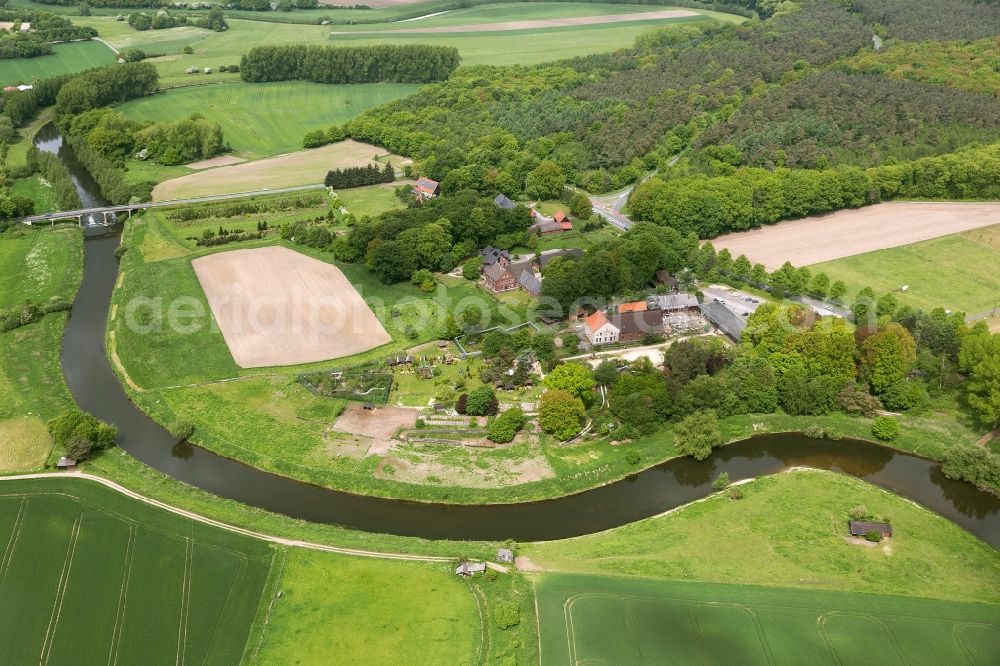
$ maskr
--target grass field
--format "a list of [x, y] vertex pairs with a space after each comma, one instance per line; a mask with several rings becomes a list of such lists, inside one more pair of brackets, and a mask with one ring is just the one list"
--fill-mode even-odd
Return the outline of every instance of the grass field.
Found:
[[929, 310], [938, 307], [959, 310], [972, 314], [992, 309], [1000, 296], [1000, 224], [901, 247], [877, 251], [810, 266], [812, 273], [825, 272], [833, 280], [842, 279], [848, 286], [848, 294], [853, 295], [863, 287], [871, 286], [878, 294], [895, 291], [902, 285], [908, 285], [908, 292], [895, 294], [900, 302]]
[[[879, 488], [849, 477], [821, 471], [800, 471], [757, 479], [741, 487], [745, 498], [734, 501], [720, 494], [670, 513], [597, 534], [559, 541], [525, 545], [521, 552], [544, 569], [565, 572], [645, 577], [667, 580], [749, 584], [924, 597], [960, 601], [1000, 603], [1000, 552], [949, 521]], [[850, 508], [863, 504], [873, 515], [890, 518], [895, 535], [877, 546], [852, 543], [845, 538]]]
[[410, 94], [420, 87], [415, 84], [362, 84], [328, 85], [305, 82], [279, 82], [258, 84], [227, 84], [179, 89], [129, 102], [121, 106], [122, 113], [137, 121], [172, 121], [199, 112], [221, 123], [225, 143], [242, 156], [252, 158], [276, 155], [301, 149], [303, 135], [311, 130], [345, 122], [373, 107]]
[[54, 54], [32, 58], [14, 58], [0, 60], [0, 86], [13, 85], [75, 72], [112, 63], [117, 59], [114, 52], [104, 44], [97, 40], [59, 44], [53, 46]]
[[[386, 156], [385, 149], [347, 139], [337, 143], [260, 160], [219, 167], [206, 172], [197, 172], [162, 182], [153, 189], [153, 199], [159, 201], [291, 187], [303, 185], [322, 184], [329, 169], [368, 165], [374, 161], [374, 156]], [[408, 159], [390, 155], [393, 165], [409, 163]]]
[[[53, 446], [43, 423], [74, 404], [62, 377], [59, 359], [61, 337], [67, 317], [66, 312], [44, 315], [41, 321], [0, 334], [0, 441], [3, 445], [0, 455], [0, 471], [19, 471], [36, 469], [44, 463]], [[0, 235], [0, 310], [30, 299], [41, 304], [53, 297], [71, 299], [79, 285], [82, 269], [82, 237], [77, 227], [58, 227], [54, 229], [16, 230]]]
[[1000, 606], [921, 600], [884, 596], [760, 588], [732, 585], [669, 583], [648, 580], [545, 574], [536, 581], [542, 660], [546, 665], [594, 663], [761, 664], [847, 664], [880, 663], [934, 664], [957, 663], [991, 664], [1000, 652]]
[[271, 563], [272, 551], [264, 542], [210, 527], [129, 499], [93, 483], [74, 479], [48, 479], [27, 481], [4, 481], [0, 491], [0, 539], [6, 546], [0, 590], [0, 647], [8, 663], [186, 663], [233, 664], [241, 659]]
[[28, 177], [15, 180], [10, 183], [11, 193], [32, 199], [35, 203], [34, 212], [38, 214], [59, 210], [53, 187], [38, 175]]
[[248, 662], [252, 664], [455, 664], [474, 663], [480, 641], [480, 622], [474, 597], [467, 583], [456, 577], [450, 564], [432, 564], [359, 558], [296, 549], [288, 553], [275, 586], [283, 593], [270, 607], [266, 625]]

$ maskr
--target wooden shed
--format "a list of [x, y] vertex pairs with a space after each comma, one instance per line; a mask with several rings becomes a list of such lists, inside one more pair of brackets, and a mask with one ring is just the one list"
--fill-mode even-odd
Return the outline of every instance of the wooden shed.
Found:
[[883, 538], [887, 538], [892, 536], [892, 528], [890, 524], [882, 522], [877, 522], [857, 520], [850, 520], [850, 532], [852, 536], [859, 537], [864, 537], [870, 532], [874, 531], [880, 533]]

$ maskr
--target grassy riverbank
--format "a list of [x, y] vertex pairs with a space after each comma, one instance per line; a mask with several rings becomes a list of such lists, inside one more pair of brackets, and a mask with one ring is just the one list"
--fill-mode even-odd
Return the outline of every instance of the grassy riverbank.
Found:
[[[953, 523], [897, 495], [849, 477], [816, 470], [803, 470], [758, 479], [739, 486], [744, 498], [734, 500], [721, 493], [664, 515], [593, 535], [552, 542], [524, 545], [522, 551], [538, 566], [555, 571], [678, 580], [835, 590], [993, 603], [1000, 603], [1000, 552]], [[894, 536], [877, 545], [853, 542], [846, 537], [850, 509], [861, 504], [874, 516], [892, 521]]]

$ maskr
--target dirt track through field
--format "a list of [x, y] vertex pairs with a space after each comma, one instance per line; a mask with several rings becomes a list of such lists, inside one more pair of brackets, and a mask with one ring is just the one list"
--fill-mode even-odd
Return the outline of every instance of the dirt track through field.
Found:
[[[299, 151], [274, 157], [213, 168], [210, 172], [189, 174], [160, 183], [153, 189], [153, 201], [161, 201], [254, 191], [323, 183], [328, 170], [356, 166], [363, 166], [373, 163], [373, 156], [387, 154], [384, 149], [350, 139], [318, 148]], [[411, 161], [406, 158], [392, 157], [392, 165], [400, 167]]]
[[492, 32], [587, 25], [668, 19], [700, 16], [697, 12], [685, 10], [662, 10], [662, 11], [595, 16], [573, 17], [489, 23], [402, 29], [365, 32], [331, 32], [335, 35], [382, 34], [399, 33], [455, 33]]
[[810, 265], [879, 250], [897, 247], [1000, 223], [1000, 203], [914, 202], [891, 202], [785, 222], [749, 231], [724, 235], [712, 240], [715, 250], [729, 249], [734, 258], [744, 253], [753, 263], [761, 262], [772, 272], [788, 260], [797, 267]]
[[303, 364], [357, 354], [389, 342], [391, 338], [367, 304], [339, 269], [331, 265], [282, 247], [267, 247], [224, 252], [197, 258], [192, 263], [218, 325], [237, 365], [244, 368]]

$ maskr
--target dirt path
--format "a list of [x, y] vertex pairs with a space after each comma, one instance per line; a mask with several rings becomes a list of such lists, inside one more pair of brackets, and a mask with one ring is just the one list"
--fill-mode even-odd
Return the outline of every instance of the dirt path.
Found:
[[140, 494], [106, 478], [78, 471], [71, 472], [40, 473], [11, 476], [0, 476], [0, 481], [58, 478], [75, 478], [89, 480], [103, 485], [128, 497], [180, 516], [235, 533], [286, 546], [303, 548], [346, 555], [386, 559], [432, 562], [450, 562], [457, 558], [438, 556], [424, 556], [401, 553], [390, 553], [340, 547], [317, 543], [274, 536], [227, 524], [184, 509], [179, 508]]
[[762, 262], [768, 270], [777, 270], [786, 260], [797, 266], [806, 266], [878, 250], [892, 248], [1000, 223], [1000, 203], [924, 202], [891, 202], [785, 222], [749, 231], [724, 235], [711, 240], [717, 251], [727, 247], [735, 258], [744, 253], [752, 262]]
[[332, 35], [353, 35], [407, 33], [458, 33], [491, 32], [588, 25], [656, 20], [700, 16], [697, 12], [685, 10], [661, 10], [663, 11], [596, 16], [574, 17], [461, 25], [375, 31], [351, 32], [331, 32]]

